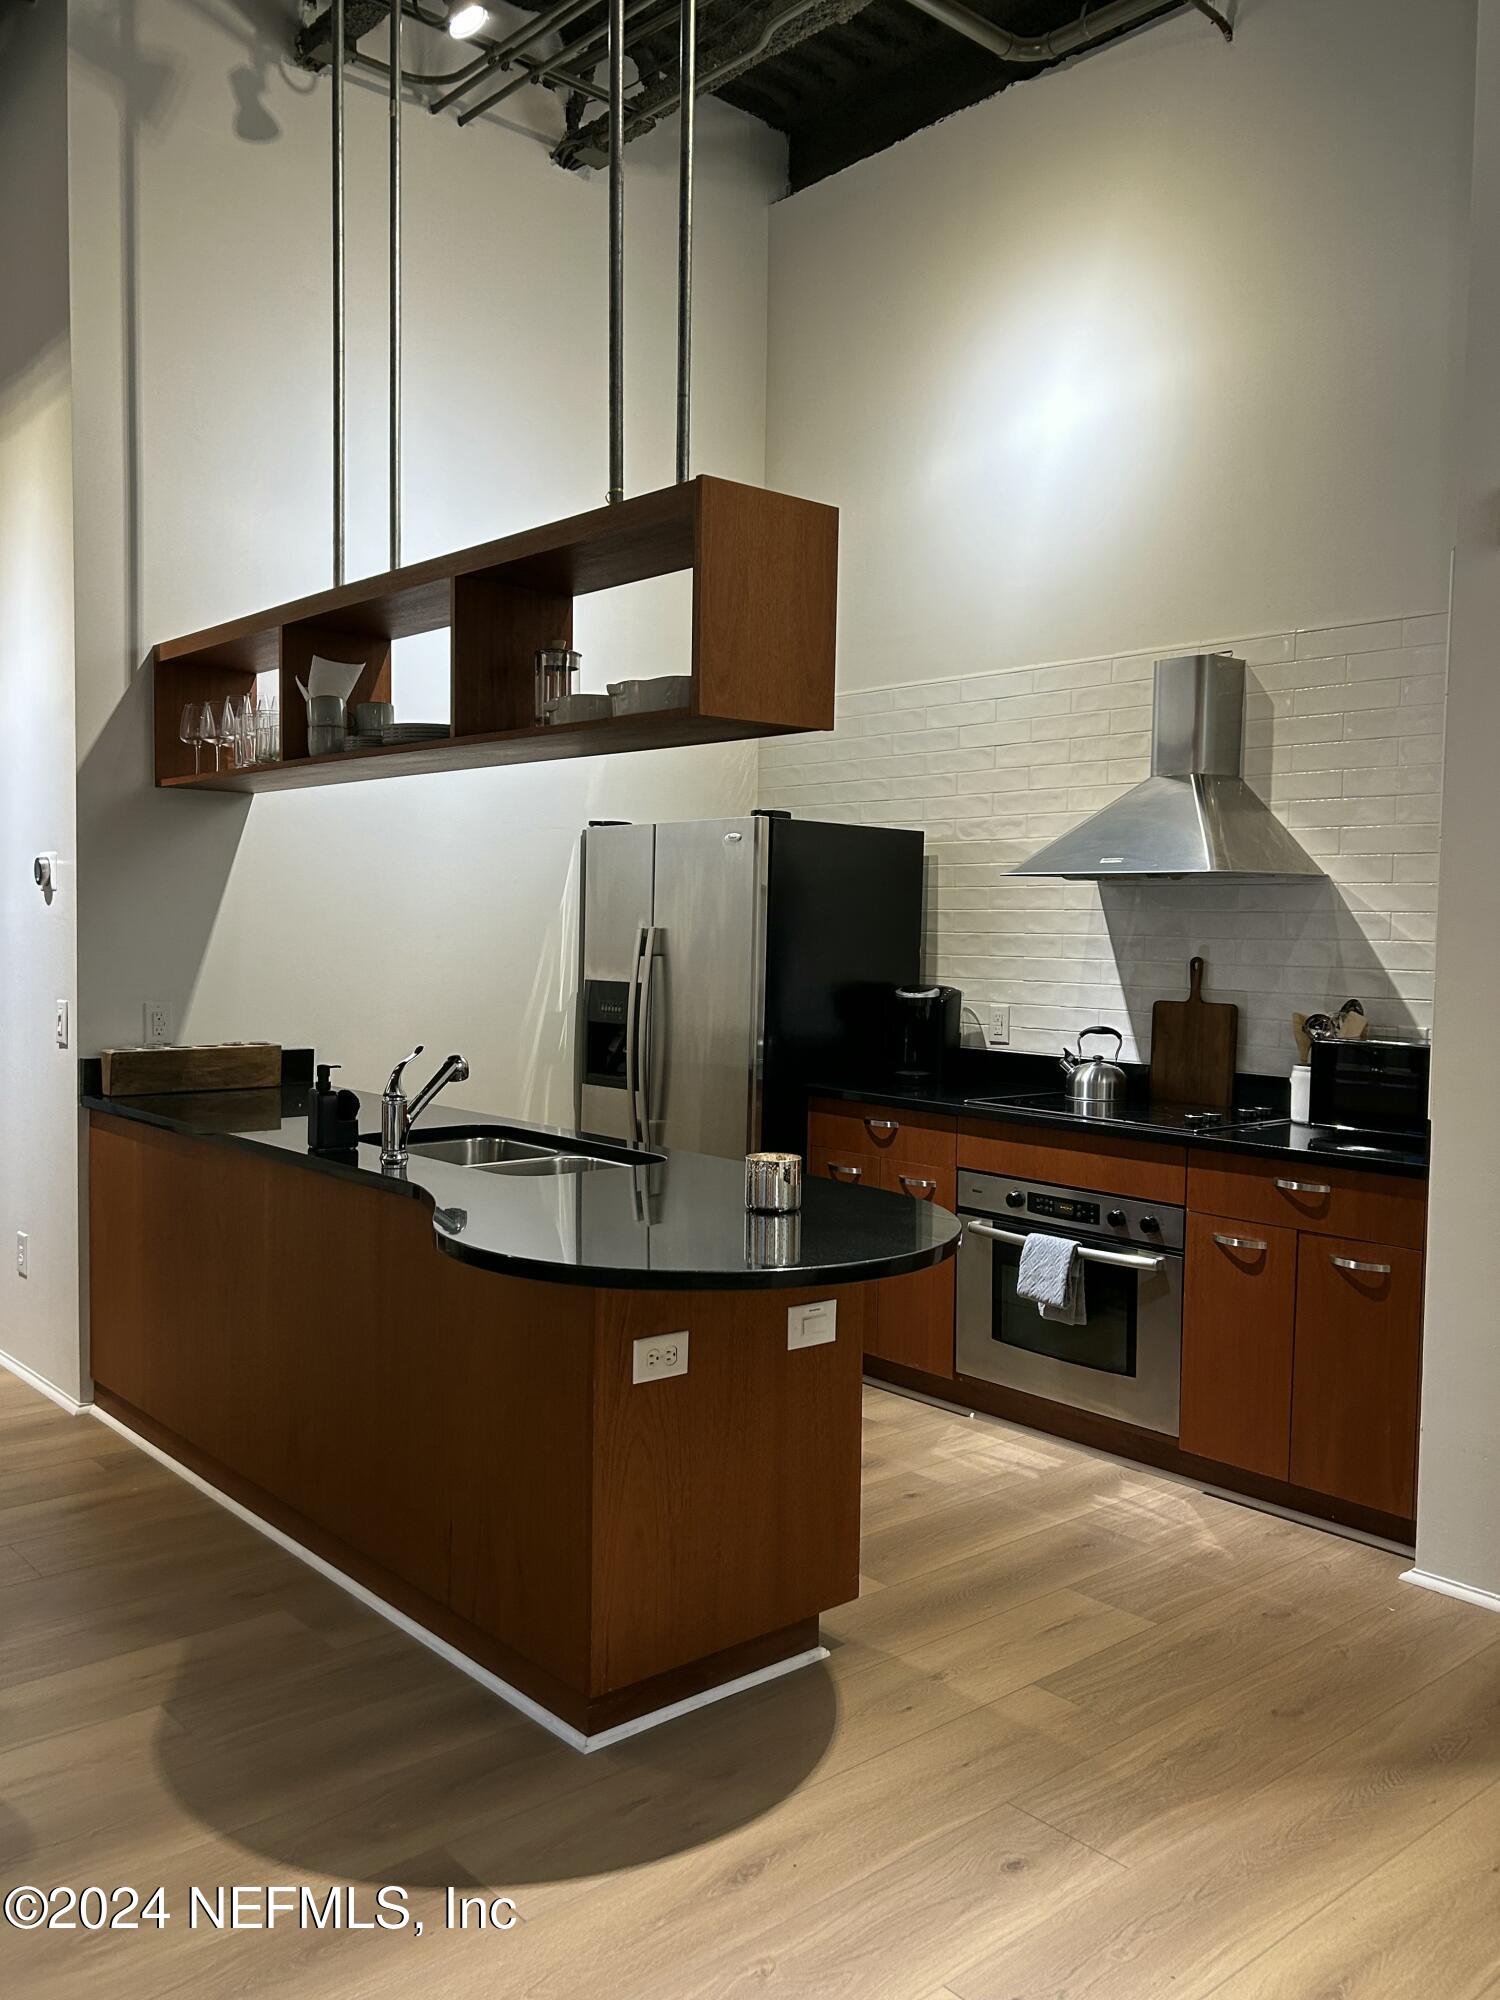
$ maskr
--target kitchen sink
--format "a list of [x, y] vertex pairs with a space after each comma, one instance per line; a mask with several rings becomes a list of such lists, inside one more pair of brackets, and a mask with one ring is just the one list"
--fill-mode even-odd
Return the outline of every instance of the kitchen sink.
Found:
[[522, 1175], [545, 1176], [586, 1171], [624, 1164], [611, 1158], [527, 1139], [523, 1140], [489, 1128], [411, 1139], [407, 1150], [413, 1156], [488, 1172]]

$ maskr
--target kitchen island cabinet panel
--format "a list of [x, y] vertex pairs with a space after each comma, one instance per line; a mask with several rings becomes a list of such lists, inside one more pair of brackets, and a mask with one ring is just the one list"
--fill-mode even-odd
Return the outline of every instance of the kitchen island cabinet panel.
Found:
[[[90, 1110], [92, 1366], [100, 1409], [587, 1737], [817, 1648], [819, 1612], [858, 1594], [861, 1350], [868, 1283], [747, 1284], [743, 1289], [560, 1283], [505, 1275], [443, 1253], [426, 1189], [249, 1143], [185, 1135], [133, 1117]], [[633, 1342], [680, 1328], [691, 1340], [687, 1375], [633, 1380]], [[821, 1300], [837, 1307], [835, 1340], [793, 1348], [788, 1311]], [[920, 1230], [896, 1229], [898, 1252]]]
[[[681, 1293], [611, 1293], [601, 1314], [594, 1398], [593, 1686], [603, 1695], [664, 1672], [680, 1661], [726, 1650], [858, 1596], [859, 1490], [857, 1477], [839, 1480], [821, 1508], [817, 1534], [808, 1532], [807, 1495], [825, 1486], [825, 1457], [857, 1469], [860, 1459], [862, 1317], [868, 1286], [823, 1294], [776, 1294], [777, 1312], [769, 1317], [759, 1297], [725, 1295], [714, 1301], [712, 1315], [685, 1311]], [[687, 1374], [643, 1386], [632, 1383], [633, 1341], [682, 1330], [690, 1336]], [[786, 1310], [820, 1296], [836, 1306], [836, 1339], [789, 1352]]]
[[1400, 1517], [1414, 1513], [1421, 1357], [1423, 1259], [1416, 1251], [1354, 1240], [1304, 1236], [1299, 1257], [1296, 1348], [1291, 1425], [1291, 1476], [1297, 1484]]
[[1297, 1232], [1265, 1226], [1252, 1230], [1221, 1218], [1192, 1214], [1188, 1221], [1185, 1262], [1180, 1430], [1182, 1450], [1275, 1479], [1288, 1479], [1298, 1255]]

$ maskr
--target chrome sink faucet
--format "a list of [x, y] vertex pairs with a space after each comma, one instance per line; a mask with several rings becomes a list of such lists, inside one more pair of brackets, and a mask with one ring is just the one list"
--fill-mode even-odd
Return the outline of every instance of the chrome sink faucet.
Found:
[[449, 1054], [415, 1098], [409, 1101], [402, 1086], [403, 1073], [408, 1063], [424, 1051], [420, 1044], [392, 1070], [381, 1101], [381, 1163], [388, 1168], [407, 1163], [409, 1133], [421, 1113], [450, 1081], [465, 1081], [469, 1075], [469, 1064], [461, 1054]]

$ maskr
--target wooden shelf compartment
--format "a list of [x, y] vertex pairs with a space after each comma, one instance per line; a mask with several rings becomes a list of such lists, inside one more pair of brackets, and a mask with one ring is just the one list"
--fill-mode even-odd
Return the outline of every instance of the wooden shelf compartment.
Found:
[[[174, 789], [252, 792], [444, 769], [700, 743], [832, 726], [838, 511], [820, 504], [702, 475], [682, 485], [323, 593], [158, 646], [154, 658], [156, 784]], [[547, 728], [533, 722], [533, 658], [538, 645], [571, 635], [575, 597], [679, 572], [693, 573], [691, 700], [686, 709]], [[391, 642], [444, 627], [451, 631], [451, 734], [444, 739], [308, 758], [304, 706], [295, 684], [315, 653], [363, 666], [353, 700], [389, 699]], [[275, 766], [193, 773], [191, 747], [178, 741], [178, 720], [187, 702], [239, 698], [267, 671], [278, 672], [284, 756]]]

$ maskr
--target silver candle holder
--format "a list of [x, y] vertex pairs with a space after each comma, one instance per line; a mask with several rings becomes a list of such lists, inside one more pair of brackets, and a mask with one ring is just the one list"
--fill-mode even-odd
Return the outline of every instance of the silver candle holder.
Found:
[[800, 1155], [784, 1152], [761, 1152], [747, 1154], [745, 1166], [745, 1206], [748, 1211], [759, 1214], [792, 1214], [801, 1209], [803, 1165]]

